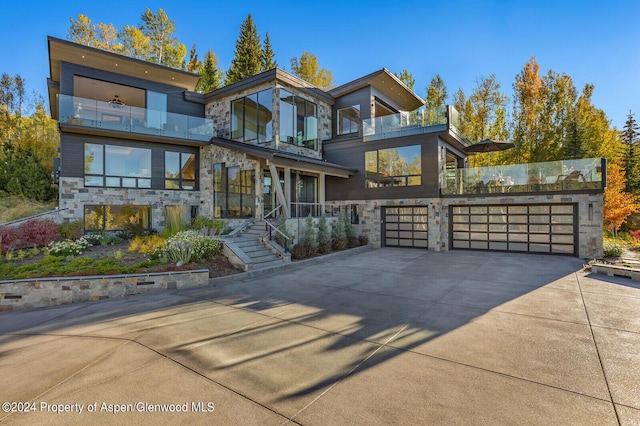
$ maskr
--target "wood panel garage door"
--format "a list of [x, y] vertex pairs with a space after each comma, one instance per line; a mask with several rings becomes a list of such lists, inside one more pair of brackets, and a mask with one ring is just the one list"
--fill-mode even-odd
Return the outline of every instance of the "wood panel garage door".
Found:
[[425, 206], [412, 206], [410, 207], [388, 207], [384, 209], [384, 232], [384, 246], [428, 248], [428, 235], [427, 231], [428, 225], [428, 208]]
[[535, 205], [495, 205], [473, 206], [450, 206], [451, 230], [451, 248], [456, 249], [467, 249], [566, 254], [576, 254], [577, 242], [577, 206], [573, 204], [537, 204]]

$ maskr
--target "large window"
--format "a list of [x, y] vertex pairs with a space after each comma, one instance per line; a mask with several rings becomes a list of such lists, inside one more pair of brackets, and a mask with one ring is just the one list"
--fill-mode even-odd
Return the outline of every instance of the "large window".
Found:
[[252, 217], [254, 213], [255, 203], [255, 195], [254, 188], [255, 174], [254, 170], [242, 170], [237, 166], [227, 167], [222, 163], [218, 163], [213, 166], [214, 184], [214, 217], [219, 218], [244, 218]]
[[150, 206], [131, 205], [84, 205], [84, 227], [86, 231], [98, 231], [96, 232], [125, 230], [127, 225], [132, 226], [141, 227], [149, 230], [151, 222], [151, 210]]
[[317, 105], [314, 103], [281, 89], [280, 92], [280, 141], [282, 142], [317, 150], [318, 142], [317, 115]]
[[272, 140], [272, 127], [273, 121], [272, 106], [273, 102], [272, 95], [272, 89], [269, 89], [232, 101], [231, 106], [231, 138], [236, 141], [245, 142], [257, 141], [260, 143], [267, 142]]
[[177, 152], [165, 152], [165, 188], [169, 189], [195, 190], [195, 154], [191, 153]]
[[419, 144], [413, 146], [409, 146], [369, 151], [365, 153], [365, 178], [367, 187], [412, 186], [421, 184], [421, 148]]
[[132, 188], [151, 188], [151, 150], [147, 149], [122, 146], [108, 145], [85, 143], [84, 163], [85, 179], [85, 186], [98, 186]]
[[357, 134], [359, 130], [360, 116], [360, 105], [355, 105], [350, 107], [339, 109], [337, 113], [338, 122], [337, 123], [338, 127], [337, 132], [338, 135], [353, 134], [353, 133]]

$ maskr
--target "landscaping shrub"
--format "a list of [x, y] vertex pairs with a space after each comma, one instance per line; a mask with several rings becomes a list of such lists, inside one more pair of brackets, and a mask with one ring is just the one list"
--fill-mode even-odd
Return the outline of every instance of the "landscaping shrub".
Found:
[[65, 239], [76, 240], [82, 236], [83, 232], [83, 226], [82, 222], [78, 221], [74, 221], [70, 222], [64, 222], [58, 226], [58, 230], [61, 237]]
[[2, 226], [0, 229], [0, 254], [4, 255], [9, 251], [22, 247], [23, 242], [22, 234], [17, 230], [19, 229], [9, 226]]
[[603, 248], [605, 257], [619, 257], [623, 255], [625, 250], [622, 244], [611, 241], [604, 241]]
[[326, 215], [323, 213], [319, 220], [319, 224], [318, 228], [317, 239], [318, 244], [317, 247], [317, 252], [321, 254], [328, 254], [331, 250], [331, 240], [329, 228], [327, 221]]
[[57, 242], [53, 242], [48, 245], [47, 249], [47, 253], [51, 256], [75, 256], [79, 255], [91, 245], [89, 241], [84, 237], [82, 237], [77, 240], [66, 240]]
[[317, 251], [316, 238], [316, 234], [315, 230], [313, 226], [313, 220], [311, 214], [306, 218], [305, 227], [305, 231], [304, 231], [302, 244], [304, 249], [306, 253], [306, 257], [311, 257], [315, 256]]
[[23, 235], [26, 245], [23, 247], [30, 247], [34, 246], [39, 247], [44, 247], [55, 240], [60, 236], [57, 224], [51, 220], [47, 219], [33, 219], [25, 222], [19, 226], [19, 230]]
[[631, 237], [633, 242], [636, 244], [640, 243], [640, 229], [639, 230], [633, 231], [632, 231], [629, 233]]
[[214, 236], [222, 234], [225, 225], [224, 221], [219, 219], [209, 218], [201, 216], [197, 216], [192, 224], [192, 228], [198, 230], [201, 234], [210, 236]]
[[286, 223], [286, 219], [284, 215], [280, 215], [279, 219], [279, 223], [277, 229], [281, 232], [276, 232], [275, 238], [277, 243], [281, 246], [286, 249], [290, 239], [284, 238], [286, 237], [290, 238], [290, 235], [287, 229]]
[[358, 238], [358, 243], [360, 246], [364, 246], [368, 244], [369, 242], [368, 237], [363, 235], [360, 235]]
[[215, 238], [198, 234], [197, 231], [191, 230], [182, 231], [167, 239], [163, 244], [150, 253], [151, 259], [161, 259], [169, 262], [186, 264], [192, 261], [197, 261], [211, 257], [218, 253], [222, 247], [222, 243]]
[[128, 250], [130, 252], [136, 252], [144, 254], [147, 254], [152, 252], [162, 245], [165, 239], [158, 235], [150, 235], [146, 236], [135, 236], [129, 245]]
[[333, 248], [336, 250], [345, 250], [348, 246], [348, 241], [346, 237], [345, 224], [345, 215], [342, 211], [338, 217], [335, 227], [333, 229]]
[[165, 226], [163, 232], [162, 231], [163, 236], [168, 237], [172, 236], [187, 229], [187, 224], [184, 219], [186, 210], [186, 206], [166, 206], [165, 211]]
[[291, 255], [292, 259], [297, 260], [305, 259], [307, 256], [307, 250], [303, 243], [299, 243], [294, 245], [291, 251]]

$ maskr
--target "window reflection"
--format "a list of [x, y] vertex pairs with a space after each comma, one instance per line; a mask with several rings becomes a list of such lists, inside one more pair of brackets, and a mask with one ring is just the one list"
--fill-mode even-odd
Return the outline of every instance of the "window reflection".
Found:
[[260, 143], [271, 141], [273, 125], [272, 88], [235, 100], [231, 102], [231, 138], [236, 141], [245, 142], [257, 141]]
[[340, 135], [358, 133], [360, 120], [360, 105], [355, 105], [350, 107], [339, 109], [337, 113], [338, 125], [337, 133]]
[[421, 185], [421, 149], [420, 145], [402, 147], [385, 149], [365, 152], [365, 179], [367, 187], [408, 186], [414, 186]]
[[104, 184], [109, 187], [115, 187], [146, 188], [150, 187], [151, 169], [151, 149], [146, 149], [122, 146], [93, 144], [86, 143], [85, 148], [84, 165], [85, 173], [85, 186], [100, 186]]
[[282, 142], [317, 150], [318, 133], [317, 128], [317, 105], [314, 103], [281, 89], [280, 92], [280, 141]]

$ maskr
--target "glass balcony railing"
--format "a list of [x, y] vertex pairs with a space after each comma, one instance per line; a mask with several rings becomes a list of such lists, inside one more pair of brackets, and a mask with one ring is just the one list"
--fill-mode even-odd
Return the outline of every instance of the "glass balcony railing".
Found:
[[580, 190], [603, 190], [606, 182], [606, 160], [599, 158], [593, 159], [581, 159], [523, 164], [505, 165], [460, 169], [454, 169], [447, 171], [445, 178], [446, 184], [442, 189], [442, 195], [457, 195], [499, 193], [565, 192]]
[[[365, 141], [375, 140], [410, 135], [446, 130], [448, 121], [447, 118], [447, 107], [443, 107], [409, 112], [404, 112], [363, 120], [363, 132]], [[455, 111], [453, 107], [448, 108]]]
[[205, 118], [116, 104], [89, 99], [63, 95], [58, 95], [58, 122], [82, 126], [140, 134], [144, 134], [199, 141], [209, 141], [213, 136], [213, 120]]

